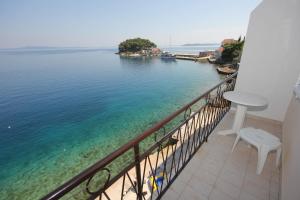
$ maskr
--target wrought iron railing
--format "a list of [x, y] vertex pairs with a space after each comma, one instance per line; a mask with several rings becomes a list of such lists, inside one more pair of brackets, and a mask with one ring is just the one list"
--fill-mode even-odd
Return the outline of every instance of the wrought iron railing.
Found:
[[230, 108], [230, 103], [223, 98], [223, 93], [234, 89], [237, 74], [235, 73], [225, 79], [217, 85], [172, 114], [106, 157], [82, 172], [41, 199], [44, 199], [97, 199], [136, 199], [140, 200], [145, 199], [160, 199], [184, 168], [204, 142], [206, 142], [210, 134]]

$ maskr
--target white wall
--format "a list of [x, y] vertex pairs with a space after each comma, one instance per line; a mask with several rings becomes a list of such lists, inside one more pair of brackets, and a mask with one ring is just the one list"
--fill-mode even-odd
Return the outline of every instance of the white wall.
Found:
[[300, 139], [300, 100], [297, 100], [293, 97], [289, 106], [283, 125], [283, 148], [282, 167], [281, 200], [299, 200], [300, 198]]
[[250, 112], [251, 114], [280, 121], [283, 121], [287, 108], [292, 96], [292, 90], [300, 71], [300, 0], [264, 0], [251, 14], [246, 39], [236, 86], [236, 90], [259, 94], [267, 98], [269, 102], [268, 107], [262, 111], [256, 111]]

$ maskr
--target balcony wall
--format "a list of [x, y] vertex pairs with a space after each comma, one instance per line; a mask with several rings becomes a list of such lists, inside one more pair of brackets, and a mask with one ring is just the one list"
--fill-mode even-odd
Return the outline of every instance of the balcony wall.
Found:
[[266, 109], [258, 111], [252, 110], [250, 114], [283, 122], [283, 133], [282, 137], [283, 149], [281, 187], [281, 200], [296, 200], [300, 199], [300, 193], [299, 189], [300, 181], [300, 159], [299, 155], [300, 149], [300, 126], [299, 122], [300, 116], [300, 102], [295, 99], [292, 91], [300, 72], [299, 58], [300, 48], [300, 39], [299, 35], [300, 29], [300, 0], [263, 0], [261, 4], [251, 13], [242, 60], [236, 85], [236, 90], [254, 93], [264, 96], [268, 99], [269, 104]]
[[300, 158], [299, 154], [300, 150], [300, 126], [299, 122], [300, 116], [300, 100], [297, 100], [293, 97], [288, 109], [287, 114], [285, 120], [283, 124], [283, 148], [282, 171], [282, 195], [281, 200], [300, 200], [300, 193], [299, 189], [300, 181]]
[[289, 103], [292, 97], [292, 90], [300, 71], [299, 61], [300, 43], [299, 35], [300, 29], [300, 25], [299, 21], [300, 17], [300, 0], [264, 0], [251, 14], [247, 32], [245, 45], [236, 86], [236, 90], [260, 94], [266, 97], [269, 102], [269, 106], [263, 111], [253, 111], [251, 114], [280, 121], [283, 121]]

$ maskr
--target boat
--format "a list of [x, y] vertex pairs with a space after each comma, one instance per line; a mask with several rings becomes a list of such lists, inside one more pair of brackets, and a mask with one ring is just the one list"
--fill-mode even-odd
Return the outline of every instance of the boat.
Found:
[[215, 57], [211, 56], [207, 58], [208, 62], [214, 64], [215, 63], [217, 59]]
[[225, 74], [226, 75], [235, 73], [237, 70], [238, 69], [234, 69], [230, 67], [226, 66], [227, 67], [217, 67], [217, 71], [221, 74]]
[[163, 51], [160, 56], [161, 59], [176, 59], [176, 56], [170, 53], [171, 52]]

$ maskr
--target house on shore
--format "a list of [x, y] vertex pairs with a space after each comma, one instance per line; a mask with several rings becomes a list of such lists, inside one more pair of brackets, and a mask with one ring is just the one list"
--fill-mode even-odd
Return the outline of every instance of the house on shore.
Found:
[[222, 47], [220, 47], [214, 51], [214, 58], [217, 60], [221, 58], [222, 54], [223, 50], [224, 52], [224, 47], [220, 46]]
[[140, 54], [144, 56], [158, 56], [161, 52], [162, 51], [158, 48], [149, 48], [141, 50]]
[[199, 52], [199, 56], [200, 58], [203, 57], [207, 57], [213, 55], [214, 55], [214, 51], [201, 51], [203, 52]]

